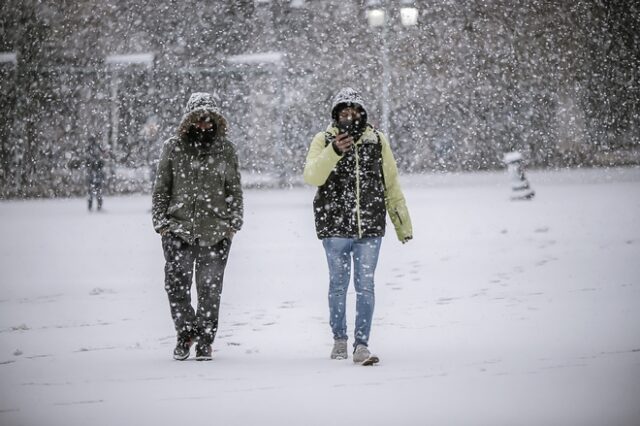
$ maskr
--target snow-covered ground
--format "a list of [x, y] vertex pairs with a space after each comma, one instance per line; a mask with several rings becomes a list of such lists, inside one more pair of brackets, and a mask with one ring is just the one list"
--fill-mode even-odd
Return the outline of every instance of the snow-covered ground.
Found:
[[[105, 213], [88, 214], [83, 199], [0, 201], [0, 425], [180, 425], [185, 424], [248, 425], [639, 425], [640, 419], [640, 168], [528, 173], [537, 195], [532, 202], [511, 202], [505, 173], [403, 177], [405, 192], [414, 222], [415, 240], [403, 247], [390, 230], [384, 241], [377, 274], [377, 303], [370, 346], [383, 360], [377, 367], [362, 367], [328, 358], [332, 343], [327, 318], [327, 270], [320, 242], [315, 238], [311, 208], [313, 189], [246, 190], [246, 226], [234, 241], [225, 282], [220, 326], [212, 363], [171, 360], [174, 336], [163, 286], [163, 261], [159, 238], [151, 230], [148, 195], [105, 199]], [[353, 315], [354, 294], [348, 296]]]

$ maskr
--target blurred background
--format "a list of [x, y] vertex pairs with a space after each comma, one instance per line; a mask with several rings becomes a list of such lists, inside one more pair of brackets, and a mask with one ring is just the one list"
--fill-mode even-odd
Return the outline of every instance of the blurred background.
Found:
[[96, 138], [104, 155], [108, 193], [150, 192], [154, 166], [164, 140], [174, 134], [191, 91], [215, 92], [230, 124], [230, 139], [236, 144], [246, 184], [270, 182], [280, 185], [298, 184], [311, 136], [328, 126], [331, 98], [340, 87], [351, 86], [363, 92], [371, 122], [388, 134], [402, 173], [503, 169], [503, 154], [518, 150], [533, 168], [640, 165], [640, 5], [634, 0], [216, 0], [105, 1], [101, 0], [3, 0], [0, 4], [0, 198], [76, 196], [85, 192], [84, 164], [90, 138]]

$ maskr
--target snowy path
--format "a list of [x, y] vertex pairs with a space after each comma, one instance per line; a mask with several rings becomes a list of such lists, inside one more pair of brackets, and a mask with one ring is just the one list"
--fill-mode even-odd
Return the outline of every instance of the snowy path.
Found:
[[455, 176], [406, 177], [405, 190], [414, 222], [416, 240], [403, 247], [390, 232], [384, 242], [377, 275], [377, 304], [371, 346], [383, 361], [371, 369], [328, 359], [331, 343], [326, 308], [326, 267], [321, 246], [314, 236], [310, 206], [312, 189], [246, 191], [246, 227], [235, 239], [225, 281], [221, 322], [212, 363], [171, 361], [174, 338], [162, 281], [163, 260], [158, 237], [151, 231], [148, 196], [106, 198], [106, 213], [87, 214], [83, 200], [2, 201], [0, 210], [0, 425], [168, 425], [190, 423], [228, 425], [562, 425], [640, 425], [640, 169], [619, 170], [530, 173], [537, 196], [532, 202], [509, 202], [506, 176], [496, 173]]

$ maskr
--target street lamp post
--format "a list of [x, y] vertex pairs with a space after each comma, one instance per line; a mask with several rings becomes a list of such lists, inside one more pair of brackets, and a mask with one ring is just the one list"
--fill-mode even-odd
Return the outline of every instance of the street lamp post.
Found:
[[[390, 67], [388, 50], [389, 14], [390, 9], [389, 0], [367, 0], [366, 7], [367, 20], [370, 27], [374, 28], [381, 27], [381, 32], [382, 44], [381, 48], [382, 64], [382, 88], [381, 92], [382, 100], [381, 130], [388, 134], [390, 126], [389, 119], [390, 114], [389, 97], [390, 75]], [[400, 16], [401, 24], [406, 27], [416, 25], [418, 17], [418, 9], [415, 7], [414, 0], [400, 0]]]

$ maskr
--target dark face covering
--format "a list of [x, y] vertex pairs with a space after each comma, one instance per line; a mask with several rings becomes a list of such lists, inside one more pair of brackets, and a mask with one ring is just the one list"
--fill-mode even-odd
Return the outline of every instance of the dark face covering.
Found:
[[351, 104], [342, 104], [342, 107], [338, 106], [338, 110], [334, 112], [336, 121], [335, 124], [338, 127], [339, 133], [351, 135], [356, 141], [361, 136], [366, 126], [366, 113], [359, 106]]
[[191, 125], [188, 134], [189, 138], [197, 144], [202, 145], [206, 145], [210, 144], [214, 141], [216, 134], [216, 130], [215, 125], [209, 129], [202, 129], [195, 125]]
[[351, 117], [347, 118], [343, 118], [338, 121], [338, 127], [341, 133], [347, 133], [353, 136], [354, 135], [359, 132], [362, 127], [361, 120], [359, 119], [354, 119]]

